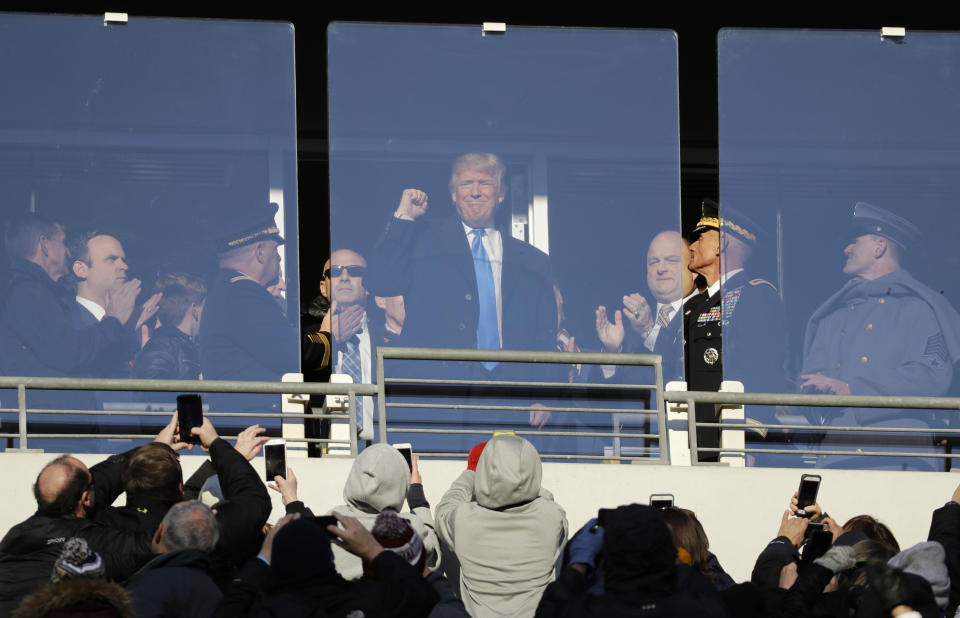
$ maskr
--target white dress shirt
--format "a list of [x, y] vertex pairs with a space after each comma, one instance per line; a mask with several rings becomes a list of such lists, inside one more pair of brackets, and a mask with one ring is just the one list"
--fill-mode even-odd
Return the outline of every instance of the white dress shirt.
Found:
[[93, 301], [80, 296], [76, 296], [76, 301], [90, 312], [95, 317], [98, 322], [102, 321], [106, 313], [105, 308]]

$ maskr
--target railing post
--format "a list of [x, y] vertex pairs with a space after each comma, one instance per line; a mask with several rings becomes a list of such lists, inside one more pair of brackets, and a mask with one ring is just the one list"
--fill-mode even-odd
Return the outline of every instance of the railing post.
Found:
[[348, 393], [348, 398], [350, 442], [350, 453], [352, 457], [356, 457], [358, 453], [358, 441], [359, 439], [356, 414], [357, 408], [356, 395], [355, 391], [351, 390]]
[[671, 456], [668, 435], [666, 407], [666, 403], [664, 397], [664, 391], [662, 361], [661, 356], [654, 365], [655, 371], [656, 400], [657, 410], [658, 436], [658, 445], [659, 459], [661, 464], [671, 465]]
[[697, 465], [700, 463], [698, 449], [696, 419], [696, 404], [693, 398], [687, 398], [688, 430], [688, 440], [690, 445], [691, 465]]
[[377, 377], [377, 384], [378, 388], [376, 409], [378, 416], [378, 424], [381, 442], [387, 443], [387, 429], [386, 408], [385, 387], [384, 364], [384, 358], [382, 348], [376, 347]]
[[18, 391], [18, 422], [19, 438], [20, 442], [19, 446], [20, 450], [25, 450], [28, 448], [27, 441], [27, 427], [26, 404], [26, 386], [21, 382], [17, 387]]

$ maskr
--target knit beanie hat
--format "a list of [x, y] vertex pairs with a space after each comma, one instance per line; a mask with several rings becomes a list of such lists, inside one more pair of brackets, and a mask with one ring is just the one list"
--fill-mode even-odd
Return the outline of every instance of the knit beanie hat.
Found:
[[[392, 511], [386, 511], [378, 515], [371, 532], [375, 539], [387, 550], [400, 555], [403, 559], [416, 568], [418, 572], [422, 572], [426, 562], [426, 553], [421, 539], [409, 522]], [[372, 575], [372, 571], [364, 563], [364, 573], [367, 577]]]
[[77, 537], [73, 537], [64, 542], [61, 553], [55, 564], [51, 579], [55, 583], [65, 579], [80, 577], [103, 577], [105, 568], [101, 556], [92, 550], [85, 539]]

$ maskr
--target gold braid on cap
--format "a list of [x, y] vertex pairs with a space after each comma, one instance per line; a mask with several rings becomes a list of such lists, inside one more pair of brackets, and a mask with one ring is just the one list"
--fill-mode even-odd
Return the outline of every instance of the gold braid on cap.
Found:
[[238, 239], [233, 240], [228, 242], [227, 245], [232, 247], [236, 246], [260, 236], [266, 235], [277, 234], [279, 233], [279, 229], [275, 226], [271, 226]]
[[752, 233], [740, 226], [729, 220], [723, 219], [721, 223], [723, 227], [726, 227], [748, 239], [752, 241], [756, 241], [756, 236]]
[[720, 228], [719, 219], [715, 217], [703, 217], [698, 221], [697, 227], [707, 226], [709, 227]]

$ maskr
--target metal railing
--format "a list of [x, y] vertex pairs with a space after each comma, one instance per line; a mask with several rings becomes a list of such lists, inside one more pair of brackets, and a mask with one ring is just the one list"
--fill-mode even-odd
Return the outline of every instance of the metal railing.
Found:
[[[29, 391], [50, 390], [236, 393], [331, 395], [348, 397], [348, 411], [356, 409], [356, 397], [375, 397], [382, 412], [378, 415], [379, 441], [386, 442], [391, 433], [428, 434], [484, 434], [486, 429], [390, 427], [390, 410], [411, 409], [528, 412], [531, 405], [432, 402], [425, 398], [417, 401], [396, 402], [388, 399], [390, 389], [412, 385], [426, 393], [433, 387], [513, 389], [517, 390], [556, 389], [576, 394], [592, 389], [614, 389], [648, 395], [654, 406], [615, 408], [569, 405], [543, 405], [544, 411], [610, 415], [616, 418], [656, 418], [656, 432], [625, 432], [616, 420], [609, 432], [532, 430], [516, 432], [520, 435], [547, 435], [656, 441], [655, 457], [633, 457], [615, 454], [549, 454], [546, 458], [588, 460], [626, 460], [642, 462], [670, 463], [670, 448], [689, 446], [692, 463], [700, 463], [703, 454], [775, 454], [874, 457], [936, 458], [947, 461], [960, 457], [945, 446], [944, 451], [844, 450], [818, 448], [732, 447], [708, 447], [697, 444], [696, 427], [713, 427], [725, 430], [765, 429], [772, 432], [816, 432], [853, 435], [875, 434], [927, 437], [932, 448], [934, 437], [960, 440], [960, 414], [950, 427], [843, 426], [777, 423], [744, 425], [744, 421], [697, 422], [695, 414], [687, 412], [687, 445], [668, 445], [667, 403], [686, 404], [689, 411], [698, 403], [732, 406], [750, 405], [819, 408], [869, 408], [960, 411], [960, 397], [847, 396], [820, 394], [752, 393], [664, 391], [660, 356], [649, 354], [613, 354], [578, 352], [442, 349], [436, 348], [382, 348], [376, 348], [377, 384], [226, 381], [145, 380], [0, 376], [0, 389], [16, 393], [17, 407], [0, 407], [0, 416], [17, 414], [16, 431], [0, 432], [0, 437], [19, 440], [19, 450], [28, 450], [30, 438], [150, 438], [154, 436], [134, 433], [100, 434], [29, 432], [28, 415], [49, 415], [169, 417], [170, 411], [110, 410], [82, 410], [29, 408]], [[610, 384], [606, 383], [473, 380], [392, 377], [385, 374], [386, 360], [474, 363], [483, 362], [642, 366], [653, 367], [655, 378], [652, 384]], [[291, 438], [293, 442], [349, 445], [351, 455], [357, 454], [357, 417], [350, 412], [329, 413], [325, 410], [320, 413], [210, 412], [208, 416], [257, 419], [272, 418], [301, 422], [305, 419], [339, 419], [349, 423], [348, 439], [316, 438]], [[434, 455], [464, 455], [446, 452]]]
[[[640, 392], [652, 395], [655, 408], [600, 408], [589, 406], [538, 405], [539, 409], [549, 412], [617, 415], [621, 418], [656, 416], [656, 433], [623, 432], [622, 427], [612, 423], [610, 432], [530, 430], [513, 432], [522, 436], [539, 436], [609, 438], [614, 441], [615, 449], [611, 454], [541, 453], [544, 459], [578, 460], [627, 460], [637, 462], [670, 463], [667, 444], [661, 356], [653, 354], [614, 354], [579, 352], [459, 349], [436, 348], [378, 347], [376, 353], [379, 399], [382, 405], [379, 420], [380, 441], [386, 441], [389, 433], [420, 434], [466, 434], [489, 435], [489, 427], [469, 429], [405, 428], [399, 429], [388, 427], [388, 409], [477, 410], [490, 411], [529, 412], [537, 397], [530, 397], [531, 405], [432, 403], [428, 401], [398, 403], [388, 401], [388, 387], [400, 385], [415, 385], [425, 391], [432, 387], [449, 386], [453, 387], [510, 389], [519, 392], [525, 389], [555, 389], [570, 395], [591, 389]], [[655, 371], [653, 384], [619, 384], [587, 382], [513, 381], [481, 379], [443, 379], [386, 377], [384, 360], [478, 363], [482, 362], [581, 365], [649, 366]], [[656, 440], [656, 457], [625, 457], [617, 447], [623, 439]], [[467, 455], [463, 452], [423, 452], [427, 456]]]
[[[350, 409], [354, 409], [356, 397], [368, 395], [377, 396], [377, 385], [285, 382], [240, 381], [112, 379], [86, 378], [22, 377], [0, 376], [0, 392], [6, 388], [17, 392], [17, 408], [0, 407], [0, 415], [14, 413], [18, 416], [17, 432], [0, 432], [0, 438], [11, 438], [19, 440], [19, 447], [11, 450], [29, 451], [29, 438], [151, 439], [154, 435], [142, 434], [108, 434], [28, 432], [27, 414], [54, 415], [141, 417], [170, 417], [170, 411], [46, 409], [28, 407], [28, 390], [161, 392], [170, 393], [199, 393], [287, 394], [292, 392], [305, 395], [339, 395], [348, 397]], [[228, 412], [219, 411], [206, 413], [210, 417], [224, 417], [246, 419], [278, 418], [299, 421], [306, 419], [344, 419], [344, 414], [316, 413]], [[332, 444], [349, 444], [352, 456], [357, 454], [355, 415], [346, 415], [351, 424], [350, 440], [342, 440], [315, 438], [291, 438], [293, 442]]]
[[[934, 451], [934, 436], [945, 437], [960, 436], [960, 429], [861, 425], [857, 426], [840, 426], [808, 424], [775, 424], [752, 423], [746, 426], [743, 421], [727, 422], [697, 422], [694, 411], [696, 403], [738, 407], [744, 405], [832, 408], [869, 408], [960, 411], [960, 398], [953, 397], [833, 395], [828, 394], [754, 393], [676, 391], [665, 391], [664, 398], [667, 402], [687, 404], [689, 442], [692, 463], [700, 463], [700, 453], [781, 454], [856, 457], [888, 457], [953, 459], [960, 456], [946, 450], [941, 453]], [[762, 448], [701, 447], [697, 442], [696, 427], [714, 427], [722, 429], [761, 429], [781, 431], [857, 434], [878, 433], [929, 436], [930, 448], [926, 452], [886, 450], [861, 450]]]
[[[377, 348], [377, 384], [107, 379], [31, 377], [0, 377], [0, 389], [16, 389], [18, 406], [0, 408], [0, 415], [15, 413], [18, 419], [17, 432], [0, 432], [0, 437], [19, 440], [19, 450], [28, 450], [30, 438], [150, 438], [154, 436], [134, 433], [92, 434], [61, 432], [56, 433], [28, 431], [27, 415], [51, 415], [169, 417], [170, 411], [40, 409], [29, 407], [28, 391], [47, 390], [182, 392], [336, 395], [348, 396], [347, 413], [209, 412], [209, 416], [253, 419], [278, 418], [300, 422], [306, 419], [340, 419], [350, 423], [347, 439], [294, 438], [289, 441], [328, 444], [349, 444], [351, 456], [357, 453], [357, 421], [355, 413], [357, 397], [370, 396], [379, 401], [379, 441], [386, 442], [390, 433], [399, 431], [416, 434], [489, 434], [488, 429], [437, 428], [407, 428], [395, 430], [388, 425], [389, 410], [403, 408], [508, 411], [512, 413], [529, 412], [532, 405], [480, 404], [452, 404], [427, 401], [394, 403], [387, 400], [388, 389], [404, 383], [425, 392], [436, 386], [511, 389], [521, 392], [536, 389], [557, 389], [569, 394], [594, 389], [639, 393], [654, 401], [655, 406], [609, 408], [571, 405], [539, 405], [539, 409], [552, 413], [608, 414], [615, 418], [656, 418], [656, 433], [624, 431], [611, 423], [611, 431], [554, 431], [548, 430], [515, 431], [520, 435], [609, 438], [618, 446], [621, 440], [642, 440], [655, 445], [648, 450], [657, 454], [653, 457], [622, 457], [619, 451], [611, 454], [551, 453], [543, 456], [554, 459], [617, 460], [669, 463], [669, 450], [667, 446], [661, 360], [658, 354], [603, 354], [582, 352], [436, 349], [432, 348]], [[652, 367], [655, 380], [650, 384], [609, 384], [605, 383], [428, 379], [424, 378], [404, 379], [385, 376], [385, 359], [463, 362], [492, 361], [507, 363], [545, 363], [561, 365], [596, 364]], [[464, 456], [465, 451], [423, 453], [423, 455]]]

